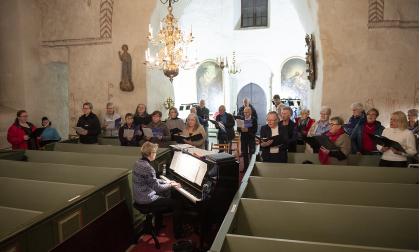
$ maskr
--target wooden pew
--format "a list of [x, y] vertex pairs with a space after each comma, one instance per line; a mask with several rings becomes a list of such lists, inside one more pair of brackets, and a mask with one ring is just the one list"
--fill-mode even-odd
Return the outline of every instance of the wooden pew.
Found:
[[73, 184], [90, 185], [95, 187], [95, 192], [91, 196], [97, 204], [92, 205], [86, 212], [85, 220], [89, 221], [106, 211], [121, 201], [125, 200], [129, 206], [131, 206], [132, 198], [128, 177], [131, 171], [127, 169], [118, 168], [96, 167], [69, 165], [62, 164], [40, 163], [4, 160], [0, 160], [0, 177], [4, 177], [25, 179]]
[[[348, 166], [378, 166], [379, 164], [380, 156], [370, 155], [358, 155], [350, 154], [348, 157]], [[318, 154], [302, 153], [288, 153], [288, 163], [292, 163], [301, 164], [305, 161], [310, 161], [314, 164], [320, 164]]]
[[419, 180], [419, 173], [418, 169], [393, 168], [385, 167], [342, 166], [334, 165], [325, 166], [321, 165], [305, 164], [292, 164], [266, 163], [256, 162], [251, 174], [254, 176], [284, 178], [296, 178], [322, 180], [334, 180], [353, 181], [368, 182], [391, 183], [401, 183], [416, 184]]
[[338, 204], [373, 206], [378, 206], [402, 208], [418, 208], [419, 200], [419, 186], [414, 184], [376, 183], [345, 181], [312, 180], [302, 179], [280, 178], [254, 177], [250, 177], [248, 185], [242, 197], [247, 198], [271, 200], [290, 201]]
[[263, 237], [247, 236], [243, 235], [227, 234], [225, 242], [223, 245], [222, 252], [253, 252], [257, 251], [272, 252], [286, 251], [289, 252], [361, 252], [412, 252], [416, 250], [396, 249], [382, 248], [363, 246], [348, 245], [328, 243], [313, 242], [293, 240], [269, 238]]
[[5, 177], [26, 179], [74, 184], [91, 185], [100, 188], [109, 185], [109, 183], [113, 182], [128, 175], [130, 171], [127, 169], [120, 168], [98, 167], [83, 166], [60, 164], [41, 163], [6, 160], [0, 160], [0, 177]]
[[276, 201], [269, 200], [241, 199], [235, 215], [236, 220], [231, 229], [230, 234], [281, 239], [349, 245], [418, 250], [418, 210], [414, 209], [358, 206], [312, 203]]
[[66, 164], [73, 165], [78, 165], [94, 167], [100, 167], [123, 168], [128, 169], [132, 168], [134, 164], [139, 158], [138, 156], [128, 156], [105, 154], [99, 154], [83, 153], [71, 152], [49, 151], [42, 151], [26, 150], [24, 154], [29, 162], [48, 163]]
[[[130, 211], [128, 218], [132, 219], [132, 198], [128, 179], [129, 169], [96, 167], [43, 163], [38, 163], [4, 160], [0, 160], [0, 189], [3, 193], [0, 197], [0, 205], [15, 208], [20, 212], [24, 211], [37, 212], [40, 216], [22, 223], [15, 221], [14, 230], [11, 226], [0, 235], [0, 249], [18, 247], [20, 251], [26, 251], [25, 246], [30, 247], [29, 251], [35, 251], [31, 248], [40, 248], [36, 251], [47, 251], [73, 233], [77, 231], [85, 225], [121, 202], [125, 203]], [[71, 193], [79, 187], [89, 189], [83, 193]], [[77, 217], [74, 221], [70, 221], [70, 224], [66, 224], [65, 220], [70, 218]], [[59, 228], [62, 221], [64, 228]], [[37, 228], [29, 229], [32, 225]], [[18, 227], [19, 234], [15, 234]], [[68, 205], [69, 201], [72, 205]]]
[[[114, 155], [135, 156], [140, 156], [140, 147], [112, 146], [114, 145], [92, 145], [82, 144], [60, 143], [52, 144], [50, 149], [55, 151], [68, 152], [86, 153], [99, 154], [110, 154]], [[158, 152], [163, 150], [159, 149]]]
[[[12, 244], [22, 241], [24, 242], [18, 246], [21, 252], [26, 250], [19, 247], [27, 248], [31, 251], [47, 251], [55, 245], [81, 228], [84, 224], [85, 213], [88, 212], [90, 205], [94, 203], [87, 199], [87, 196], [95, 190], [94, 186], [86, 185], [39, 181], [12, 178], [0, 177], [0, 206], [10, 208], [41, 212], [32, 218], [28, 218], [21, 226], [15, 226], [11, 233], [1, 234], [0, 241], [0, 250]], [[33, 226], [37, 228], [28, 228]]]
[[[418, 195], [418, 185], [414, 185], [418, 180], [418, 171], [414, 169], [389, 169], [384, 172], [382, 167], [321, 166], [294, 164], [256, 164], [254, 155], [239, 189], [209, 251], [214, 252], [247, 252], [263, 250], [269, 252], [279, 251], [302, 252], [310, 251], [321, 252], [339, 251], [350, 252], [399, 251], [418, 251], [418, 210], [416, 205], [418, 201], [413, 194]], [[384, 196], [395, 187], [400, 194], [412, 196], [399, 198], [392, 191], [390, 197]], [[373, 191], [362, 195], [369, 190]], [[254, 177], [250, 175], [256, 175], [261, 177]]]

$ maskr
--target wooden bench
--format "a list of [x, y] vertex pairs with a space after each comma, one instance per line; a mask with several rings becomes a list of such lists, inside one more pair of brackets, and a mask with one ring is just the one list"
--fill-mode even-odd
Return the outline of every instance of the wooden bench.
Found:
[[[370, 155], [356, 155], [350, 154], [348, 157], [348, 166], [378, 166], [379, 164], [380, 156]], [[318, 154], [302, 153], [288, 153], [288, 163], [294, 163], [301, 164], [305, 161], [309, 161], [313, 163], [314, 164], [320, 164]]]
[[303, 241], [271, 238], [250, 236], [241, 235], [227, 234], [223, 245], [222, 252], [253, 252], [257, 251], [272, 252], [286, 251], [289, 252], [361, 252], [401, 252], [416, 251], [414, 250], [380, 248], [364, 246], [345, 245], [341, 244], [325, 243]]
[[[6, 248], [12, 248], [17, 246], [21, 248], [28, 247], [37, 251], [46, 251], [76, 232], [85, 225], [121, 202], [124, 202], [131, 210], [132, 200], [128, 177], [129, 169], [95, 167], [42, 163], [35, 163], [18, 161], [0, 160], [0, 189], [2, 193], [0, 197], [0, 206], [12, 209], [11, 216], [22, 217], [22, 220], [16, 221], [12, 219], [4, 233], [0, 233], [0, 251]], [[130, 211], [128, 218], [132, 219]], [[1, 221], [2, 227], [5, 222]]]
[[354, 205], [377, 206], [404, 208], [418, 208], [419, 200], [419, 186], [414, 184], [376, 183], [345, 181], [311, 180], [303, 179], [280, 178], [250, 177], [248, 185], [243, 195], [243, 198], [289, 201], [307, 202]]
[[231, 228], [230, 234], [292, 240], [326, 243], [374, 247], [418, 250], [418, 209], [412, 209], [343, 205], [314, 203], [292, 202], [250, 199], [241, 199], [235, 215], [236, 220]]
[[363, 182], [397, 183], [403, 183], [416, 184], [419, 180], [419, 174], [418, 169], [395, 168], [383, 167], [355, 166], [345, 166], [331, 165], [327, 166], [307, 164], [292, 164], [266, 163], [256, 162], [251, 174], [254, 176], [268, 177], [285, 178], [300, 178], [305, 179], [328, 180], [358, 181]]

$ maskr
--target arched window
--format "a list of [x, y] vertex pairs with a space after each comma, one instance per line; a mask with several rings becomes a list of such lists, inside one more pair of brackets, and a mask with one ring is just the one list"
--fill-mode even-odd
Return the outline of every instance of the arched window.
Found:
[[268, 22], [268, 0], [241, 0], [241, 28], [254, 27], [266, 27]]

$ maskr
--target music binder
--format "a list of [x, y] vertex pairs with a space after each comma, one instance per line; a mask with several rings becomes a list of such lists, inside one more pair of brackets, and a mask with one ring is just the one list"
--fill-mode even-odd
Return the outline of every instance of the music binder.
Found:
[[269, 137], [265, 138], [261, 138], [260, 136], [255, 136], [255, 138], [261, 142], [266, 142], [272, 140], [273, 140], [273, 143], [269, 146], [274, 147], [272, 146], [277, 146], [281, 148], [283, 148], [285, 147], [284, 143], [285, 144], [284, 140], [283, 140], [281, 135], [278, 135]]
[[192, 142], [202, 140], [203, 138], [202, 134], [198, 134], [196, 135], [190, 136], [186, 137], [188, 136], [178, 135], [173, 135], [174, 140], [179, 143], [184, 143], [184, 141], [182, 140], [194, 141]]
[[174, 128], [170, 130], [171, 135], [176, 134], [178, 134], [182, 132], [182, 130], [178, 128]]
[[341, 153], [341, 149], [337, 146], [330, 140], [328, 136], [324, 135], [320, 135], [318, 136], [314, 136], [314, 137], [319, 144], [320, 147], [324, 147], [326, 149], [330, 151], [330, 156], [337, 158], [339, 160], [343, 160], [347, 158], [345, 154], [342, 151]]
[[303, 141], [310, 145], [314, 152], [317, 153], [319, 151], [320, 145], [318, 141], [313, 137], [309, 137], [303, 136]]
[[405, 149], [401, 146], [401, 144], [384, 136], [369, 134], [369, 135], [375, 144], [380, 145], [384, 147], [389, 147], [401, 152], [406, 153]]
[[32, 138], [40, 137], [45, 129], [46, 128], [36, 128], [35, 131], [32, 132], [30, 136]]

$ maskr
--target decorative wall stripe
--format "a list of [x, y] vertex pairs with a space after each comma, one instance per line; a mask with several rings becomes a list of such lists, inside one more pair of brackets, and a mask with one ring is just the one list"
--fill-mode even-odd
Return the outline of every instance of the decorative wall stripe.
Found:
[[100, 37], [103, 38], [112, 38], [112, 24], [113, 4], [113, 0], [102, 0], [101, 4], [100, 5]]
[[418, 22], [418, 20], [389, 20], [384, 17], [385, 9], [385, 0], [369, 0], [368, 15], [368, 28], [370, 29], [381, 28], [417, 28], [419, 27]]
[[52, 47], [71, 46], [90, 45], [94, 45], [107, 44], [112, 42], [112, 22], [113, 8], [114, 0], [101, 0], [99, 11], [99, 18], [98, 37], [74, 38], [70, 39], [56, 40], [41, 41], [41, 45], [45, 47]]

